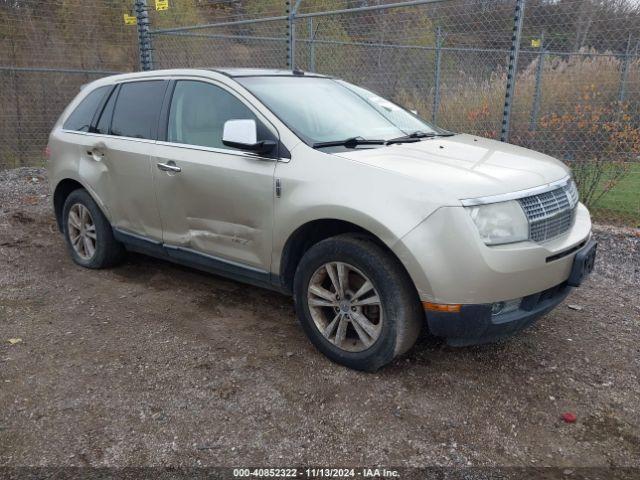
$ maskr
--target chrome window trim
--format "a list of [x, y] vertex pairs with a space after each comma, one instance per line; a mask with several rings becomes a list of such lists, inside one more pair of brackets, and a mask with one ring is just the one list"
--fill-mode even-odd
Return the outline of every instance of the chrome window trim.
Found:
[[129, 142], [152, 143], [156, 143], [156, 140], [151, 140], [147, 138], [143, 138], [127, 137], [115, 135], [108, 135], [105, 133], [81, 132], [74, 130], [67, 130], [63, 128], [62, 131], [65, 133], [71, 133], [77, 135], [86, 135], [87, 137], [110, 138], [117, 140], [125, 140]]
[[122, 136], [77, 131], [62, 129], [63, 132], [100, 138], [106, 138], [152, 144], [195, 150], [203, 151], [222, 154], [238, 156], [246, 158], [267, 161], [277, 161], [286, 163], [290, 161], [290, 159], [283, 158], [267, 157], [239, 150], [224, 149], [195, 145], [153, 140]]
[[80, 131], [76, 130], [73, 130], [62, 128], [60, 130], [65, 133], [67, 133], [79, 135], [85, 135], [89, 132]]
[[240, 150], [224, 149], [220, 148], [195, 145], [164, 141], [156, 141], [157, 145], [181, 148], [185, 149], [202, 151], [221, 154], [238, 156], [251, 159], [256, 159], [266, 161], [278, 161], [287, 162], [290, 160], [272, 157], [265, 157], [253, 153]]
[[466, 199], [462, 199], [460, 200], [463, 206], [468, 207], [502, 202], [512, 200], [517, 200], [521, 198], [544, 193], [567, 185], [571, 180], [571, 176], [567, 175], [561, 179], [547, 184], [532, 188], [508, 193], [482, 197]]
[[133, 141], [143, 143], [156, 143], [156, 140], [136, 138], [134, 137], [118, 136], [114, 135], [102, 134], [91, 132], [74, 131], [74, 130], [61, 129], [62, 132], [67, 133], [94, 137], [103, 138], [119, 139], [129, 141]]
[[108, 138], [118, 140], [134, 141], [134, 142], [154, 144], [157, 143], [156, 140], [131, 137], [106, 134], [102, 134], [91, 132], [84, 132], [85, 135], [94, 137], [103, 138]]

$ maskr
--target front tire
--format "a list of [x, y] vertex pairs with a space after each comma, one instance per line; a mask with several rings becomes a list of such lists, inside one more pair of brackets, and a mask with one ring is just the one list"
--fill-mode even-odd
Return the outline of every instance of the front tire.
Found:
[[417, 293], [408, 275], [398, 260], [382, 247], [367, 237], [361, 235], [345, 234], [323, 240], [308, 250], [303, 257], [296, 271], [294, 282], [294, 296], [297, 315], [305, 332], [313, 344], [330, 359], [342, 365], [359, 370], [374, 371], [387, 364], [413, 346], [420, 332], [424, 318]]
[[74, 262], [86, 268], [99, 269], [114, 266], [123, 259], [125, 252], [123, 245], [114, 238], [111, 225], [98, 206], [85, 189], [80, 189], [72, 191], [65, 201], [63, 208], [63, 230], [68, 250]]

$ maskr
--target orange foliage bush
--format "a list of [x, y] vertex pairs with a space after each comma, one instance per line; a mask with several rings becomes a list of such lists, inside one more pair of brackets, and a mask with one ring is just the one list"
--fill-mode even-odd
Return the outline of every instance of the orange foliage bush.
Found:
[[[582, 195], [583, 202], [589, 205], [594, 205], [619, 182], [629, 170], [631, 161], [637, 159], [640, 152], [640, 128], [632, 123], [632, 117], [629, 111], [629, 104], [625, 102], [600, 103], [600, 94], [594, 85], [582, 88], [580, 103], [575, 104], [572, 111], [560, 113], [552, 112], [541, 117], [539, 124], [544, 131], [545, 142], [551, 142], [557, 151], [564, 154], [564, 158], [571, 166]], [[592, 147], [595, 138], [602, 147], [596, 151]]]

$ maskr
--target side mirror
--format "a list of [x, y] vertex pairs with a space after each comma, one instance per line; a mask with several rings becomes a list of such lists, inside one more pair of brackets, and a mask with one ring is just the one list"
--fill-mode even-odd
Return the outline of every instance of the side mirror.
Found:
[[234, 119], [225, 122], [223, 130], [222, 143], [227, 146], [243, 150], [247, 150], [259, 153], [266, 153], [274, 149], [277, 143], [271, 140], [257, 141], [257, 126], [255, 120], [251, 119]]

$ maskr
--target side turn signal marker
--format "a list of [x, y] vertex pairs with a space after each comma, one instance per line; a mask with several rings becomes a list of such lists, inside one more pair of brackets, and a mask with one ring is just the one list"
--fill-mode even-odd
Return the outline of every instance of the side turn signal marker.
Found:
[[424, 302], [423, 300], [422, 304], [424, 309], [426, 310], [440, 312], [446, 312], [451, 313], [460, 312], [461, 308], [461, 304], [441, 304], [429, 302]]

